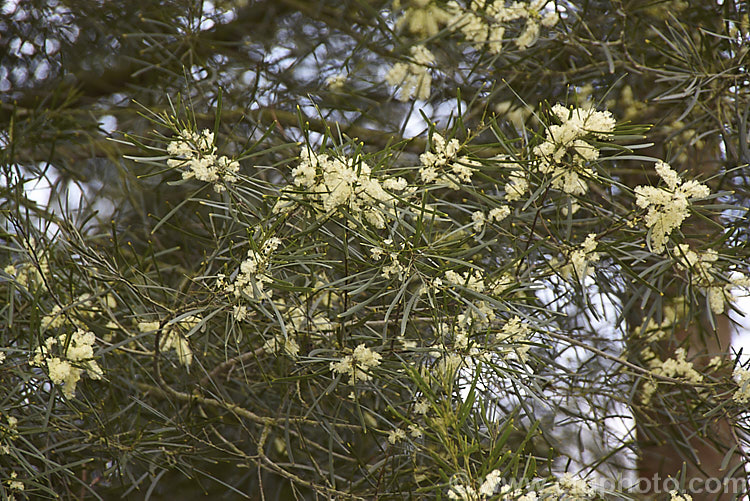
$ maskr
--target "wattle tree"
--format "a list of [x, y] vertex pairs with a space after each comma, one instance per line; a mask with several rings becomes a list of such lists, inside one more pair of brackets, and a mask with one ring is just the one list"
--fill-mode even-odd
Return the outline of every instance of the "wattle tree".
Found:
[[750, 364], [730, 341], [750, 283], [747, 217], [750, 101], [746, 61], [750, 39], [747, 3], [730, 1], [276, 0], [113, 2], [30, 0], [4, 3], [0, 12], [0, 423], [0, 471], [3, 499], [520, 499], [664, 499], [679, 501], [740, 498], [746, 491]]

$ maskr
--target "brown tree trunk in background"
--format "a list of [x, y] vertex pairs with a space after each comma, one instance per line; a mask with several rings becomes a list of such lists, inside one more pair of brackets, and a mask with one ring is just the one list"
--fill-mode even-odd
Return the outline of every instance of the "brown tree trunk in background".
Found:
[[[742, 451], [727, 417], [719, 414], [708, 419], [690, 409], [690, 392], [685, 392], [684, 407], [659, 408], [654, 397], [654, 408], [645, 412], [637, 412], [638, 468], [639, 479], [650, 479], [651, 491], [654, 499], [671, 499], [664, 487], [675, 488], [674, 483], [664, 483], [667, 478], [684, 478], [685, 488], [695, 501], [724, 500], [738, 499], [736, 489], [743, 489], [746, 475], [742, 466]], [[724, 367], [717, 372], [731, 378], [730, 352], [732, 336], [731, 320], [725, 315], [716, 316], [715, 330], [707, 319], [711, 312], [704, 312], [703, 318], [692, 325], [678, 327], [668, 349], [660, 354], [661, 360], [671, 357], [676, 345], [687, 341], [688, 360], [692, 360], [697, 370], [701, 371], [713, 357], [720, 356], [724, 361]], [[706, 180], [716, 173], [720, 165], [719, 139], [707, 138], [703, 147], [693, 149], [685, 165], [673, 165], [679, 171]], [[693, 217], [682, 226], [685, 235], [707, 236], [711, 229]], [[691, 248], [701, 247], [703, 241], [689, 241]], [[661, 479], [661, 485], [654, 486], [654, 477]], [[665, 159], [662, 151], [653, 155]], [[725, 455], [732, 451], [730, 458], [725, 463]]]
[[[690, 410], [674, 408], [668, 410], [656, 408], [651, 412], [641, 415], [637, 434], [640, 452], [638, 467], [639, 478], [651, 480], [651, 492], [658, 495], [655, 499], [670, 499], [664, 489], [674, 488], [674, 484], [664, 482], [670, 477], [677, 479], [684, 478], [684, 484], [693, 501], [724, 500], [738, 499], [736, 495], [744, 488], [744, 483], [731, 479], [745, 479], [741, 451], [732, 430], [732, 423], [724, 416], [718, 415], [702, 426], [700, 417], [693, 423], [689, 418]], [[713, 356], [720, 355], [727, 359], [731, 344], [731, 324], [729, 318], [723, 315], [716, 318], [716, 335], [707, 339], [701, 335], [701, 328], [696, 326], [678, 331], [675, 337], [680, 341], [689, 337], [690, 348], [688, 352], [688, 359], [693, 359], [697, 369], [701, 370]], [[731, 377], [730, 365], [722, 369], [726, 376]], [[725, 463], [725, 455], [732, 449], [732, 457]], [[676, 447], [677, 437], [684, 437], [680, 442], [681, 447]], [[659, 479], [661, 483], [654, 487], [653, 478]], [[673, 437], [668, 442], [663, 439]]]

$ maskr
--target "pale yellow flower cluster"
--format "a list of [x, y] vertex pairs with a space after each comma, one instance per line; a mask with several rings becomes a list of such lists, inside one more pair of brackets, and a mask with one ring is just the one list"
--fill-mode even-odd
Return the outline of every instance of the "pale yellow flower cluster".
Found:
[[466, 501], [477, 501], [480, 499], [478, 494], [475, 488], [469, 485], [455, 482], [453, 485], [451, 485], [447, 495], [449, 499], [453, 500]]
[[[515, 1], [506, 6], [505, 1], [473, 0], [467, 8], [454, 0], [450, 1], [443, 5], [433, 0], [412, 0], [396, 24], [397, 29], [405, 28], [412, 34], [422, 37], [432, 37], [438, 34], [442, 26], [446, 26], [452, 31], [458, 31], [471, 43], [479, 49], [485, 48], [492, 53], [498, 54], [502, 51], [506, 29], [512, 22], [523, 21], [526, 23], [514, 43], [520, 49], [526, 49], [536, 42], [542, 27], [550, 28], [557, 24], [559, 17], [550, 0]], [[394, 3], [394, 9], [400, 8], [400, 0]]]
[[[455, 272], [454, 270], [449, 270], [445, 272], [444, 277], [448, 285], [455, 286], [461, 286], [479, 293], [483, 293], [486, 288], [484, 278], [482, 274], [479, 270], [475, 270], [472, 272], [467, 271], [462, 273]], [[436, 278], [437, 285], [442, 285], [442, 280]]]
[[[374, 247], [370, 249], [371, 254], [373, 261], [380, 261], [385, 255], [387, 257], [381, 270], [381, 275], [387, 279], [396, 278], [399, 280], [403, 280], [408, 270], [400, 261], [399, 255], [398, 251], [404, 248], [403, 242], [394, 246], [393, 239], [387, 239], [383, 241], [384, 247]], [[393, 251], [387, 249], [394, 248]]]
[[[12, 472], [9, 479], [7, 481], [8, 485], [8, 489], [12, 491], [24, 491], [25, 487], [24, 483], [18, 480], [17, 481], [18, 476], [16, 472]], [[9, 499], [15, 499], [12, 493]]]
[[541, 27], [551, 28], [558, 22], [559, 16], [553, 7], [541, 14], [550, 0], [533, 0], [529, 2], [515, 1], [507, 6], [502, 2], [487, 0], [473, 0], [467, 10], [460, 6], [458, 2], [451, 0], [446, 6], [446, 10], [453, 15], [449, 26], [454, 30], [460, 30], [467, 40], [473, 43], [479, 48], [486, 48], [491, 52], [497, 54], [502, 50], [506, 28], [510, 23], [521, 20], [525, 20], [525, 25], [520, 34], [515, 40], [515, 45], [522, 50], [532, 46], [538, 38]]
[[275, 354], [285, 353], [291, 357], [296, 358], [298, 357], [300, 348], [295, 338], [289, 333], [285, 334], [279, 331], [275, 333], [273, 337], [265, 342], [263, 346], [265, 352]]
[[430, 73], [430, 67], [435, 63], [435, 57], [427, 48], [422, 45], [416, 45], [410, 48], [410, 56], [408, 62], [398, 62], [388, 71], [385, 77], [385, 81], [390, 85], [395, 86], [400, 86], [398, 97], [399, 100], [405, 102], [413, 98], [424, 100], [429, 98], [431, 90], [432, 77]]
[[692, 501], [692, 497], [688, 494], [681, 494], [677, 491], [676, 490], [672, 490], [671, 492], [670, 490], [670, 501]]
[[338, 92], [342, 91], [345, 85], [346, 81], [348, 77], [346, 73], [338, 73], [327, 78], [325, 83], [330, 90], [334, 92]]
[[287, 308], [286, 316], [290, 319], [287, 325], [287, 329], [295, 332], [320, 333], [327, 333], [333, 331], [335, 327], [333, 323], [327, 318], [326, 312], [333, 308], [330, 303], [338, 300], [338, 294], [332, 291], [318, 289], [318, 291], [311, 294], [300, 297], [300, 304], [308, 300], [312, 303], [317, 305], [319, 309], [311, 312], [305, 311], [304, 307], [300, 305]]
[[481, 211], [472, 212], [472, 224], [475, 231], [480, 232], [487, 223], [500, 222], [506, 218], [510, 213], [510, 208], [506, 206], [494, 208], [486, 215]]
[[501, 470], [495, 469], [486, 475], [484, 480], [481, 485], [479, 491], [480, 496], [490, 496], [494, 495], [498, 487], [501, 485], [502, 481]]
[[434, 331], [438, 341], [434, 346], [427, 348], [435, 363], [420, 369], [424, 378], [433, 378], [439, 383], [452, 385], [459, 374], [459, 369], [464, 368], [470, 373], [478, 362], [491, 362], [499, 359], [507, 361], [514, 360], [525, 361], [531, 345], [529, 342], [532, 332], [528, 325], [515, 317], [505, 323], [496, 334], [492, 335], [488, 344], [477, 342], [487, 336], [472, 338], [472, 334], [488, 333], [497, 320], [495, 312], [489, 303], [484, 301], [476, 301], [456, 317], [456, 322], [449, 323], [440, 322], [435, 325]]
[[[667, 337], [670, 333], [670, 328], [677, 322], [684, 311], [686, 298], [683, 297], [673, 298], [672, 304], [664, 306], [661, 323], [657, 322], [655, 318], [651, 317], [641, 328], [644, 343], [648, 343], [657, 342]], [[643, 358], [650, 358], [648, 355]]]
[[505, 501], [537, 501], [538, 497], [537, 493], [534, 490], [524, 494], [523, 495], [521, 489], [512, 490], [511, 486], [504, 486], [502, 489], [503, 493], [506, 494], [502, 499]]
[[[651, 357], [647, 362], [653, 374], [681, 380], [688, 383], [699, 384], [703, 382], [703, 375], [695, 369], [692, 363], [686, 360], [686, 351], [682, 348], [677, 349], [675, 353], [675, 357], [662, 361], [654, 353], [650, 348], [646, 348], [641, 352], [644, 357]], [[641, 398], [642, 404], [648, 405], [657, 389], [657, 383], [652, 380], [644, 382]]]
[[737, 383], [738, 388], [733, 395], [733, 400], [739, 403], [744, 404], [750, 401], [750, 370], [745, 369], [738, 367], [734, 369], [733, 375]]
[[507, 360], [516, 360], [525, 361], [529, 350], [531, 346], [529, 342], [532, 332], [528, 324], [522, 321], [518, 316], [514, 316], [507, 322], [496, 336], [496, 340], [501, 343], [502, 348], [497, 351]]
[[747, 287], [750, 283], [747, 277], [741, 274], [736, 274], [727, 281], [716, 277], [713, 272], [719, 272], [713, 268], [718, 259], [718, 254], [713, 248], [699, 254], [691, 249], [688, 244], [681, 244], [674, 247], [673, 253], [679, 269], [691, 271], [691, 282], [705, 293], [709, 301], [710, 308], [714, 314], [722, 314], [725, 310], [725, 296], [732, 300], [734, 300], [733, 287]]
[[593, 498], [597, 491], [584, 480], [567, 473], [563, 474], [560, 478], [538, 492], [532, 491], [524, 493], [524, 489], [518, 488], [514, 489], [512, 485], [504, 484], [502, 478], [502, 471], [494, 470], [486, 475], [478, 489], [472, 487], [466, 479], [466, 475], [462, 474], [456, 475], [452, 478], [448, 493], [448, 498], [453, 500], [468, 501], [480, 501], [491, 498], [503, 501], [530, 501], [560, 499], [570, 499], [582, 501]]
[[49, 277], [49, 264], [45, 249], [37, 244], [36, 240], [31, 236], [28, 241], [21, 239], [20, 242], [24, 249], [21, 253], [25, 260], [14, 264], [8, 264], [2, 271], [9, 276], [14, 283], [28, 290], [32, 290], [44, 285], [44, 276]]
[[560, 499], [564, 497], [570, 499], [583, 500], [592, 498], [596, 493], [595, 489], [584, 480], [571, 474], [566, 472], [555, 482], [550, 486], [541, 491], [542, 497], [551, 495], [556, 498]]
[[259, 251], [252, 249], [248, 250], [247, 258], [241, 263], [238, 275], [233, 283], [224, 286], [226, 292], [234, 294], [238, 298], [245, 294], [245, 295], [259, 300], [264, 299], [271, 298], [273, 291], [265, 289], [265, 283], [271, 283], [272, 279], [268, 272], [268, 268], [271, 256], [281, 244], [281, 240], [276, 237], [272, 237], [264, 242]]
[[[323, 217], [340, 207], [347, 207], [351, 216], [361, 221], [362, 219], [378, 229], [384, 229], [387, 219], [393, 217], [393, 207], [398, 199], [386, 189], [396, 192], [407, 190], [408, 184], [404, 178], [387, 179], [381, 184], [380, 180], [373, 176], [371, 167], [361, 159], [339, 158], [313, 152], [308, 147], [301, 150], [299, 165], [293, 169], [294, 185], [305, 190], [304, 196]], [[274, 213], [287, 213], [296, 204], [292, 201], [296, 193], [288, 188], [282, 191], [284, 197], [274, 206]]]
[[370, 371], [380, 365], [381, 355], [361, 343], [353, 351], [352, 355], [346, 355], [338, 361], [330, 363], [330, 370], [335, 373], [341, 374], [349, 377], [349, 384], [368, 381], [372, 379]]
[[599, 253], [595, 252], [597, 246], [596, 235], [590, 233], [581, 245], [570, 253], [568, 263], [562, 268], [561, 275], [565, 278], [573, 277], [579, 280], [583, 280], [588, 274], [590, 270], [590, 265], [599, 261], [600, 257]]
[[[170, 324], [165, 325], [161, 332], [161, 336], [159, 342], [159, 350], [164, 351], [175, 350], [178, 360], [183, 366], [188, 367], [192, 364], [193, 356], [193, 352], [185, 335], [202, 322], [202, 318], [194, 315], [190, 315]], [[157, 332], [160, 328], [160, 322], [156, 321], [150, 322], [142, 322], [138, 323], [138, 327], [141, 332]]]
[[[69, 338], [67, 334], [48, 337], [42, 345], [36, 348], [35, 353], [29, 364], [46, 368], [51, 382], [62, 386], [63, 394], [68, 398], [73, 398], [77, 384], [84, 372], [92, 379], [99, 380], [103, 375], [102, 370], [94, 359], [93, 346], [97, 338], [93, 333], [77, 329]], [[57, 356], [53, 356], [53, 352], [57, 352]]]
[[11, 277], [16, 284], [28, 290], [35, 289], [43, 284], [43, 274], [48, 275], [49, 271], [48, 264], [46, 259], [41, 259], [39, 268], [30, 262], [15, 264], [8, 264], [3, 270], [7, 275]]
[[400, 441], [406, 438], [406, 433], [403, 429], [398, 428], [388, 431], [388, 443], [395, 444]]
[[486, 301], [476, 301], [456, 317], [456, 322], [450, 323], [442, 322], [435, 324], [435, 333], [439, 340], [437, 344], [431, 347], [429, 352], [436, 362], [432, 367], [431, 371], [426, 367], [421, 368], [424, 378], [435, 377], [442, 383], [453, 384], [459, 368], [463, 367], [470, 371], [479, 362], [486, 362], [490, 360], [493, 352], [487, 347], [471, 341], [470, 337], [472, 333], [476, 333], [490, 328], [496, 317], [495, 312]]
[[431, 140], [432, 150], [424, 153], [420, 157], [421, 167], [419, 172], [421, 180], [427, 184], [445, 184], [456, 190], [460, 188], [460, 183], [470, 183], [474, 170], [481, 164], [464, 156], [457, 156], [461, 146], [456, 138], [447, 141], [439, 133], [434, 133]]
[[6, 414], [7, 427], [0, 424], [0, 436], [6, 443], [0, 446], [0, 455], [10, 454], [10, 445], [6, 442], [14, 440], [18, 437], [18, 429], [17, 427], [18, 419], [12, 416]]
[[42, 317], [41, 323], [42, 329], [46, 330], [49, 329], [55, 329], [61, 327], [65, 324], [66, 320], [63, 312], [63, 308], [59, 305], [55, 304], [51, 312]]
[[389, 253], [390, 260], [389, 264], [384, 265], [381, 271], [382, 276], [387, 279], [394, 277], [399, 280], [403, 280], [406, 272], [406, 267], [400, 262], [399, 257], [397, 253]]
[[[445, 25], [450, 23], [454, 17], [452, 13], [444, 9], [432, 0], [410, 0], [409, 5], [396, 23], [396, 28], [401, 29], [405, 27], [412, 34], [423, 37], [431, 37], [436, 35], [440, 31], [440, 26]], [[395, 0], [393, 7], [395, 9], [400, 9], [400, 0]]]
[[496, 469], [486, 475], [478, 490], [471, 486], [465, 483], [461, 483], [460, 476], [454, 476], [451, 481], [451, 485], [448, 494], [448, 498], [453, 500], [468, 501], [477, 501], [487, 499], [493, 496], [502, 483], [502, 472]]
[[523, 173], [512, 173], [509, 178], [509, 182], [505, 184], [505, 200], [509, 202], [519, 200], [523, 195], [529, 191], [529, 183]]
[[471, 353], [478, 352], [477, 347], [471, 347], [469, 357], [442, 347], [433, 347], [429, 354], [435, 359], [435, 363], [431, 367], [421, 366], [421, 376], [425, 379], [430, 379], [441, 384], [444, 387], [449, 387], [453, 385], [457, 377], [459, 368], [466, 367], [472, 363]]
[[419, 426], [414, 424], [410, 424], [408, 427], [411, 437], [417, 439], [424, 437], [424, 433], [423, 429]]
[[[685, 311], [686, 297], [677, 297], [672, 300], [672, 303], [664, 306], [661, 322], [657, 322], [656, 318], [651, 317], [643, 324], [639, 330], [640, 340], [639, 345], [642, 346], [640, 353], [641, 358], [648, 363], [649, 367], [653, 368], [657, 368], [657, 373], [660, 373], [663, 362], [657, 357], [650, 344], [658, 342], [668, 337], [671, 333], [673, 327], [679, 320]], [[641, 396], [642, 403], [648, 404], [657, 389], [657, 384], [653, 381], [645, 381], [643, 388], [643, 393]], [[667, 368], [675, 365], [674, 361], [667, 364]], [[684, 365], [683, 361], [678, 363]]]
[[[489, 328], [492, 323], [496, 318], [495, 312], [486, 301], [475, 301], [472, 305], [468, 307], [456, 317], [456, 322], [451, 325], [443, 322], [437, 324], [436, 332], [442, 336], [445, 343], [448, 337], [452, 337], [454, 348], [458, 350], [465, 350], [469, 348], [469, 337], [472, 332], [477, 332]], [[473, 347], [469, 351], [470, 356], [478, 356], [480, 351]]]
[[662, 161], [656, 161], [656, 171], [665, 183], [666, 187], [639, 186], [635, 188], [636, 203], [639, 207], [648, 209], [645, 219], [647, 227], [651, 229], [651, 236], [650, 243], [654, 252], [659, 253], [663, 252], [669, 237], [674, 230], [679, 228], [684, 220], [688, 217], [690, 204], [693, 199], [707, 197], [710, 192], [708, 187], [694, 180], [683, 182], [679, 175], [666, 163]]
[[214, 191], [219, 192], [226, 190], [223, 182], [232, 183], [237, 181], [237, 174], [240, 168], [239, 163], [224, 156], [217, 156], [214, 144], [214, 134], [206, 129], [199, 133], [185, 129], [167, 145], [167, 153], [175, 158], [167, 159], [168, 166], [185, 168], [182, 174], [183, 179], [194, 178], [209, 183], [214, 183]]
[[560, 120], [560, 125], [550, 125], [546, 130], [545, 141], [533, 148], [533, 154], [538, 159], [540, 172], [552, 175], [552, 187], [570, 195], [584, 195], [589, 190], [585, 177], [593, 177], [594, 173], [588, 163], [599, 159], [599, 149], [589, 142], [593, 139], [609, 139], [616, 124], [612, 114], [606, 111], [597, 111], [592, 108], [567, 108], [557, 103], [552, 109], [553, 114]]
[[471, 329], [475, 330], [480, 330], [489, 328], [491, 324], [496, 318], [495, 311], [487, 301], [474, 301], [471, 307], [467, 307], [465, 311], [457, 316], [457, 323], [463, 329], [467, 331]]
[[[481, 487], [479, 493], [480, 497], [472, 498], [459, 498], [462, 499], [484, 499], [484, 496], [492, 496], [496, 492], [500, 495], [496, 499], [502, 501], [525, 501], [554, 500], [568, 499], [573, 500], [583, 501], [594, 498], [596, 491], [584, 480], [567, 473], [563, 474], [562, 477], [537, 492], [533, 490], [525, 493], [523, 489], [519, 488], [514, 489], [511, 485], [503, 485], [498, 472], [497, 476], [492, 476], [492, 483], [497, 482], [495, 485], [489, 484], [483, 494]], [[492, 472], [485, 481], [483, 488], [490, 478], [489, 476], [496, 472]], [[491, 492], [490, 487], [494, 489]]]
[[490, 289], [492, 293], [498, 295], [503, 294], [507, 290], [517, 284], [517, 281], [514, 276], [508, 273], [505, 273], [494, 279]]

